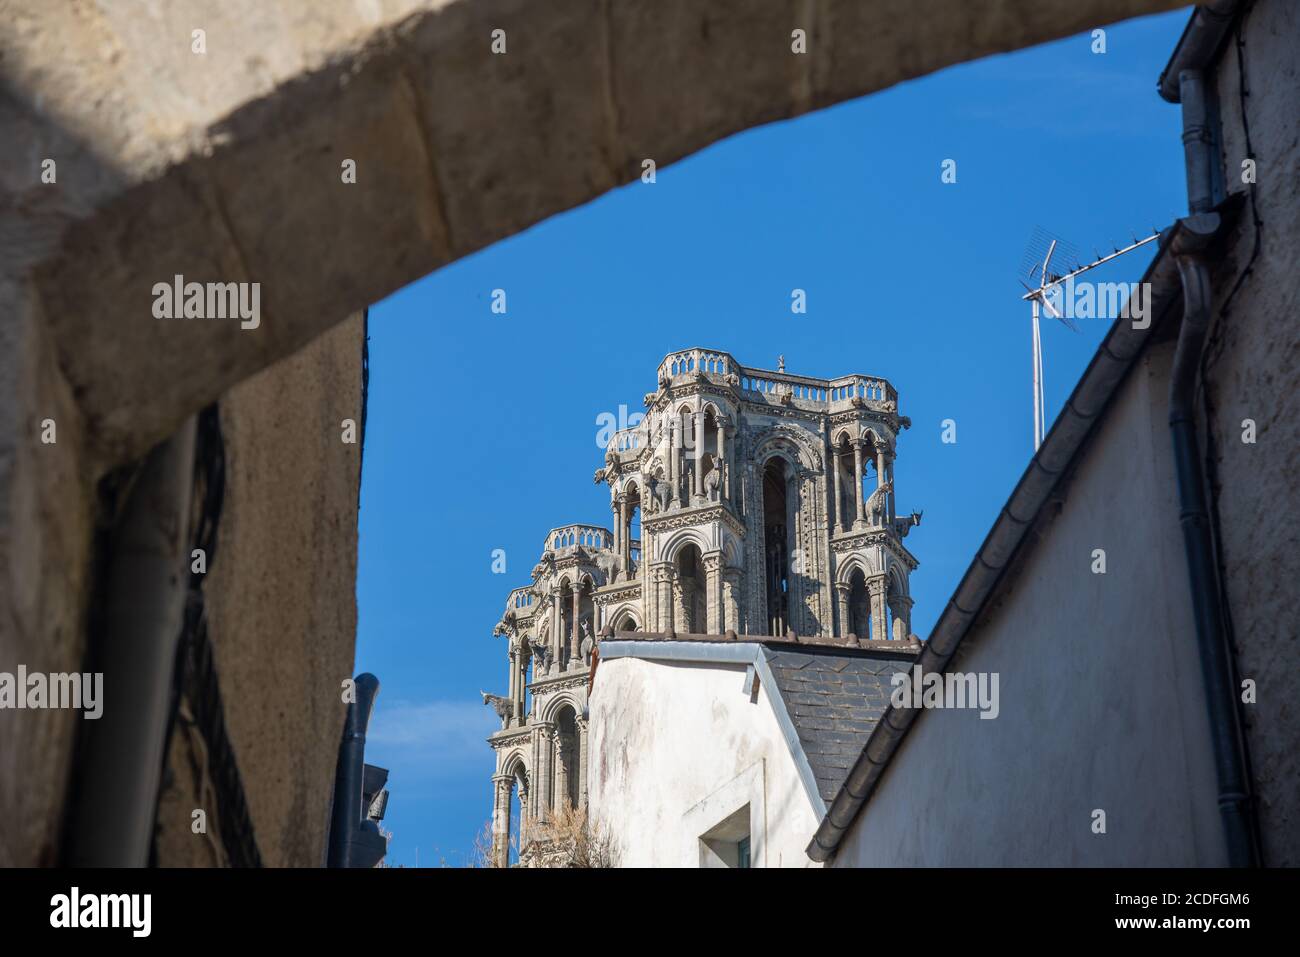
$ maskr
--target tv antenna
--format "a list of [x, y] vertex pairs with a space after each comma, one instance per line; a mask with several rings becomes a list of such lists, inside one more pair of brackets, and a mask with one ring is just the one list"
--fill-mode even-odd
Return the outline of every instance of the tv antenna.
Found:
[[1134, 237], [1132, 242], [1123, 248], [1114, 247], [1111, 253], [1104, 255], [1096, 253], [1093, 261], [1083, 265], [1075, 247], [1036, 226], [1022, 264], [1022, 274], [1031, 276], [1038, 282], [1035, 288], [1020, 280], [1027, 292], [1020, 298], [1031, 303], [1034, 416], [1034, 451], [1038, 451], [1045, 436], [1046, 420], [1044, 393], [1043, 358], [1041, 338], [1041, 315], [1043, 311], [1073, 331], [1079, 332], [1073, 320], [1054, 306], [1051, 299], [1061, 284], [1157, 239], [1161, 231], [1153, 228], [1152, 234], [1140, 240]]

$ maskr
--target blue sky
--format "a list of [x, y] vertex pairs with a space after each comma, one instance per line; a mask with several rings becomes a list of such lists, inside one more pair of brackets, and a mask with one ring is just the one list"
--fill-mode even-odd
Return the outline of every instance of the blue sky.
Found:
[[[1158, 98], [1154, 84], [1188, 16], [1180, 11], [1107, 28], [1107, 52], [1094, 54], [1088, 35], [965, 65], [818, 113], [742, 133], [659, 172], [656, 184], [634, 183], [432, 274], [377, 304], [370, 312], [370, 389], [360, 514], [358, 671], [373, 671], [382, 682], [366, 760], [390, 768], [390, 865], [461, 866], [490, 812], [492, 757], [484, 739], [499, 723], [477, 692], [506, 692], [505, 641], [491, 636], [510, 588], [526, 584], [548, 528], [571, 522], [610, 523], [607, 490], [596, 487], [598, 415], [639, 412], [664, 353], [694, 345], [725, 349], [744, 365], [772, 369], [781, 353], [790, 372], [826, 377], [856, 372], [884, 376], [894, 384], [914, 427], [900, 437], [895, 475], [899, 512], [924, 509], [924, 521], [907, 542], [922, 564], [912, 578], [915, 632], [926, 636], [1033, 452], [1029, 315], [1017, 278], [1028, 239], [1037, 225], [1074, 243], [1086, 259], [1170, 223], [1185, 207], [1178, 110]], [[1109, 324], [1082, 319], [1076, 334], [1051, 321], [1043, 328], [1048, 417], [1056, 416]], [[1149, 246], [1095, 272], [1098, 281], [1136, 281], [1150, 260]], [[791, 314], [791, 290], [807, 291], [807, 315]], [[491, 313], [491, 291], [506, 290], [508, 314]], [[940, 442], [942, 420], [957, 421], [957, 443]], [[957, 183], [941, 183], [943, 160], [957, 161]], [[507, 574], [492, 574], [492, 550], [506, 552]]]

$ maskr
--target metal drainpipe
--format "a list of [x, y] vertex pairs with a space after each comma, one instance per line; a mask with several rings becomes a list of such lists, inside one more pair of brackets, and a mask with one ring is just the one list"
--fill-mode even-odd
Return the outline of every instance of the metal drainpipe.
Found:
[[1200, 70], [1183, 70], [1179, 77], [1190, 216], [1179, 222], [1173, 245], [1184, 294], [1184, 312], [1170, 380], [1169, 418], [1187, 566], [1218, 787], [1218, 800], [1231, 867], [1258, 866], [1254, 809], [1249, 790], [1222, 613], [1195, 423], [1195, 386], [1203, 348], [1210, 323], [1212, 289], [1204, 252], [1219, 230], [1220, 218], [1212, 209], [1213, 140], [1209, 130], [1205, 83]]
[[111, 538], [102, 629], [93, 653], [103, 674], [101, 718], [85, 721], [64, 860], [69, 866], [145, 867], [153, 832], [177, 643], [181, 632], [188, 578], [186, 546], [193, 484], [196, 420], [192, 416], [173, 436], [150, 452]]
[[364, 759], [367, 730], [380, 683], [372, 673], [362, 673], [354, 679], [355, 700], [348, 704], [343, 734], [340, 744], [336, 773], [328, 848], [327, 866], [333, 868], [372, 866], [369, 853], [376, 850], [375, 834], [369, 834], [364, 816], [362, 805], [364, 778]]

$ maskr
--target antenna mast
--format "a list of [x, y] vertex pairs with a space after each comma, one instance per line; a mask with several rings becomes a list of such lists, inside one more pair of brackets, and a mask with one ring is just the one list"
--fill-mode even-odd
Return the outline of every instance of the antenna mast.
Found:
[[[1038, 273], [1038, 288], [1031, 288], [1022, 282], [1027, 291], [1021, 298], [1031, 302], [1034, 415], [1034, 451], [1038, 451], [1045, 437], [1046, 419], [1043, 377], [1043, 356], [1041, 340], [1041, 310], [1045, 309], [1047, 313], [1073, 330], [1078, 331], [1069, 318], [1056, 310], [1048, 298], [1061, 284], [1079, 275], [1113, 260], [1158, 238], [1160, 230], [1153, 230], [1152, 234], [1121, 249], [1115, 248], [1113, 252], [1079, 267], [1077, 255], [1068, 257], [1067, 262], [1072, 259], [1076, 266], [1061, 275], [1050, 272], [1050, 263], [1061, 241], [1051, 237], [1040, 263], [1035, 256], [1029, 268]], [[1040, 228], [1036, 229], [1030, 247], [1045, 240], [1048, 234]]]

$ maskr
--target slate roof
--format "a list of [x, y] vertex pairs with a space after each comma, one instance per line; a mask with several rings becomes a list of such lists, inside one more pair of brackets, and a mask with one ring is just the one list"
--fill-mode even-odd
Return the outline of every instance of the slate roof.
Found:
[[840, 649], [778, 650], [765, 644], [763, 652], [791, 718], [823, 799], [829, 806], [887, 706], [892, 692], [891, 675], [909, 670], [916, 661], [913, 656], [846, 654]]

